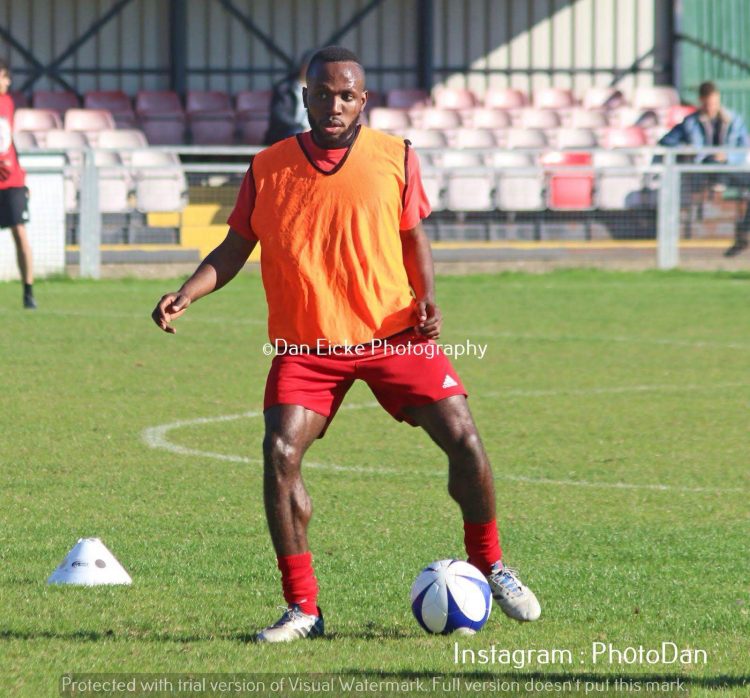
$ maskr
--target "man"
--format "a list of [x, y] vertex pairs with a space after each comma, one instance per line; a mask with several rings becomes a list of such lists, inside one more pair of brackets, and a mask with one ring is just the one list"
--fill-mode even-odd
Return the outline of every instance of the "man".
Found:
[[33, 281], [32, 256], [25, 225], [28, 220], [28, 191], [25, 186], [25, 173], [19, 164], [12, 138], [13, 128], [14, 104], [9, 92], [11, 81], [10, 69], [5, 61], [0, 60], [0, 228], [10, 228], [16, 248], [18, 265], [23, 284], [23, 306], [27, 309], [35, 309], [36, 305], [33, 294]]
[[[707, 81], [699, 85], [699, 110], [687, 117], [673, 128], [659, 141], [659, 145], [670, 146], [689, 145], [694, 147], [715, 146], [726, 146], [736, 148], [745, 148], [749, 146], [748, 134], [741, 116], [722, 108], [719, 90], [713, 82]], [[747, 248], [750, 228], [750, 206], [746, 206], [744, 218], [735, 225], [735, 243], [725, 252], [725, 256], [734, 256]], [[716, 153], [708, 155], [699, 154], [696, 158], [696, 162], [741, 165], [746, 163], [745, 153]], [[736, 174], [722, 179], [742, 188], [748, 188], [748, 176], [741, 174]]]
[[[358, 120], [367, 100], [364, 71], [356, 56], [342, 47], [327, 47], [314, 54], [308, 69], [304, 99], [311, 131], [283, 140], [255, 156], [229, 219], [230, 232], [178, 292], [164, 295], [151, 315], [162, 331], [175, 332], [169, 323], [183, 314], [192, 302], [224, 285], [241, 269], [258, 240], [262, 247], [261, 269], [269, 308], [269, 337], [278, 346], [308, 347], [308, 351], [278, 353], [272, 363], [265, 391], [264, 502], [288, 608], [279, 621], [258, 633], [258, 641], [279, 642], [322, 635], [324, 627], [307, 534], [312, 508], [301, 478], [301, 460], [314, 439], [322, 437], [352, 383], [358, 378], [366, 381], [383, 407], [395, 418], [423, 428], [449, 457], [449, 494], [457, 501], [463, 514], [465, 545], [469, 561], [487, 575], [495, 598], [505, 613], [519, 621], [537, 620], [541, 611], [536, 598], [503, 563], [495, 519], [495, 496], [490, 466], [467, 405], [465, 390], [446, 356], [440, 352], [428, 359], [424, 348], [439, 336], [442, 318], [435, 301], [431, 248], [419, 220], [430, 213], [420, 181], [418, 160], [406, 141], [359, 126]], [[389, 353], [378, 346], [382, 340], [399, 349]], [[342, 355], [346, 347], [362, 352]]]

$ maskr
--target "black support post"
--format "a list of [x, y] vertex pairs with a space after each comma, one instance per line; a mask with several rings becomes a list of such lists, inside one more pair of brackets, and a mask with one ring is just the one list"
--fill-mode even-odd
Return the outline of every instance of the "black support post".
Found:
[[186, 93], [187, 87], [187, 5], [186, 0], [170, 0], [169, 9], [170, 70], [170, 88], [182, 96]]
[[434, 80], [434, 0], [418, 0], [417, 16], [418, 26], [418, 87], [429, 92], [433, 86]]

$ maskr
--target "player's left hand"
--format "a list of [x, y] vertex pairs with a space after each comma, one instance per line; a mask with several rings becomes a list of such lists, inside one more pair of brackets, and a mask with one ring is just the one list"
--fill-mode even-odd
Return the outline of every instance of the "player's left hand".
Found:
[[417, 310], [418, 322], [414, 329], [427, 338], [435, 340], [439, 337], [442, 324], [442, 315], [440, 310], [433, 300], [422, 300], [417, 302]]

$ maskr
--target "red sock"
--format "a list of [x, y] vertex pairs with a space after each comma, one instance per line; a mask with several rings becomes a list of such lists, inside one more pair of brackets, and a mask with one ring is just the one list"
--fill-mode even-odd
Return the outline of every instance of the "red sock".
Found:
[[493, 564], [500, 560], [502, 556], [502, 552], [499, 541], [496, 519], [485, 523], [473, 523], [464, 521], [464, 541], [469, 563], [475, 566], [484, 574], [488, 574]]
[[297, 604], [305, 614], [318, 615], [317, 605], [318, 587], [312, 564], [312, 555], [309, 551], [301, 554], [282, 556], [277, 556], [277, 563], [282, 575], [282, 583], [284, 598], [288, 604]]

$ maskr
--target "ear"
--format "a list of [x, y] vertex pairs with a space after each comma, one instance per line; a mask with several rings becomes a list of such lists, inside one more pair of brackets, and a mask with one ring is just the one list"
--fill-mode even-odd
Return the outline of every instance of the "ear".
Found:
[[306, 109], [308, 108], [307, 98], [308, 94], [308, 91], [306, 86], [304, 86], [302, 90], [302, 94], [303, 104]]
[[368, 94], [369, 94], [367, 90], [362, 91], [362, 109], [364, 109], [368, 99]]

